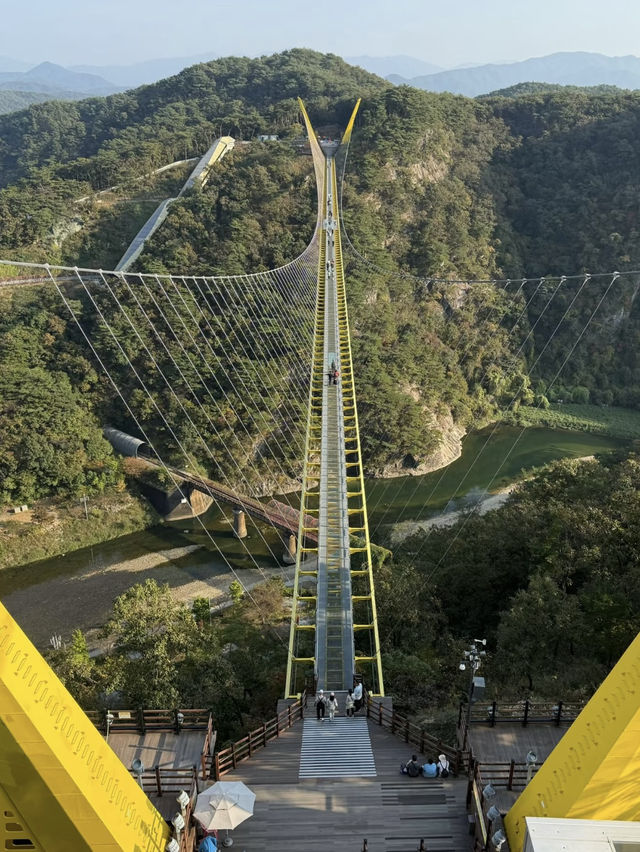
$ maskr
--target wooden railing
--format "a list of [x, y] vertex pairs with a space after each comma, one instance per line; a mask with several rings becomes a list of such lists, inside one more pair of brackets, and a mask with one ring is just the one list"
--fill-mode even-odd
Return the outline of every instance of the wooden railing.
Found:
[[[521, 791], [526, 787], [528, 780], [536, 774], [541, 764], [530, 765], [524, 762], [516, 762], [512, 760], [507, 763], [489, 763], [474, 761], [473, 775], [483, 787], [489, 783], [495, 788], [505, 788], [510, 791], [514, 790]], [[531, 770], [531, 776], [528, 775]]]
[[189, 791], [195, 787], [197, 796], [198, 788], [198, 771], [196, 766], [191, 767], [173, 768], [156, 766], [155, 768], [146, 771], [140, 776], [131, 772], [145, 792], [149, 795], [160, 797], [166, 795], [175, 795], [184, 790]]
[[[517, 702], [507, 703], [490, 702], [492, 703], [477, 702], [472, 705], [470, 717], [470, 724], [487, 724], [491, 726], [501, 723], [508, 723], [521, 722], [524, 727], [530, 724], [552, 724], [556, 726], [573, 722], [584, 707], [584, 703], [576, 702], [532, 702], [527, 700]], [[463, 725], [466, 717], [467, 705], [461, 703], [459, 713], [459, 728]]]
[[451, 769], [456, 775], [468, 767], [469, 754], [429, 734], [424, 728], [413, 723], [405, 716], [384, 706], [382, 702], [378, 702], [368, 694], [366, 700], [366, 709], [367, 717], [414, 746], [423, 754], [428, 754], [434, 757], [439, 754], [445, 754], [450, 763]]
[[280, 733], [289, 728], [297, 721], [304, 718], [304, 711], [306, 704], [306, 692], [301, 697], [276, 716], [252, 731], [229, 747], [214, 754], [213, 769], [213, 779], [218, 780], [226, 773], [237, 767], [238, 763], [250, 757], [257, 751], [265, 747], [270, 740], [279, 737]]
[[213, 727], [213, 720], [211, 714], [208, 719], [207, 730], [201, 754], [201, 771], [203, 780], [210, 778], [213, 762], [213, 755], [215, 751], [215, 747], [217, 735]]
[[182, 731], [190, 731], [207, 730], [211, 716], [211, 711], [207, 709], [180, 709], [162, 710], [138, 708], [134, 710], [84, 711], [98, 729], [105, 733], [107, 729], [107, 712], [113, 717], [109, 724], [109, 732], [128, 731], [137, 731], [143, 735], [148, 731], [156, 731], [160, 730], [173, 731], [178, 734]]
[[[472, 704], [469, 722], [470, 726], [475, 725], [488, 725], [493, 727], [499, 724], [512, 724], [519, 723], [524, 727], [533, 724], [543, 724], [559, 726], [569, 724], [575, 720], [585, 704], [578, 702], [532, 702], [527, 700], [516, 702], [477, 702]], [[468, 707], [467, 703], [460, 703], [457, 730], [458, 745], [465, 748], [469, 745], [466, 728]]]

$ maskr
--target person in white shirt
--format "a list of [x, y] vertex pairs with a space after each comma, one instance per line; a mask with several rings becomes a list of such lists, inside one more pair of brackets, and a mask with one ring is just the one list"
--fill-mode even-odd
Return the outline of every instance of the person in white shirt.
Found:
[[438, 758], [437, 773], [439, 777], [443, 778], [447, 778], [450, 773], [450, 766], [449, 762], [444, 754], [440, 754]]
[[335, 695], [335, 693], [331, 692], [328, 702], [329, 718], [332, 722], [338, 709], [338, 701]]
[[362, 682], [357, 682], [353, 692], [354, 703], [355, 705], [355, 712], [359, 711], [363, 704], [363, 687]]

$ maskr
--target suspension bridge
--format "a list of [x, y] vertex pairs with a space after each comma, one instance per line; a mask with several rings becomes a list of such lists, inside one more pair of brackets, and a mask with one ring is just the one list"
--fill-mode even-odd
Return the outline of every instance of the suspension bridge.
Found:
[[[109, 384], [122, 415], [120, 423], [135, 431], [148, 459], [178, 486], [186, 479], [210, 498], [223, 513], [225, 506], [243, 510], [260, 522], [297, 535], [284, 705], [294, 706], [304, 689], [324, 689], [341, 695], [362, 680], [381, 720], [390, 707], [385, 696], [363, 468], [345, 276], [345, 251], [356, 252], [344, 235], [339, 185], [358, 107], [358, 101], [339, 145], [321, 147], [302, 103], [319, 196], [315, 231], [306, 251], [293, 262], [273, 270], [233, 276], [156, 275], [2, 262], [19, 273], [13, 285], [47, 284], [54, 289]], [[171, 837], [166, 823], [6, 610], [0, 609], [0, 623], [0, 836], [6, 847], [45, 850], [163, 850]], [[288, 773], [282, 787], [322, 780], [324, 797], [338, 790], [348, 803], [346, 831], [355, 818], [364, 833], [370, 824], [382, 850], [399, 850], [409, 818], [429, 827], [424, 807], [439, 821], [443, 850], [464, 848], [460, 787], [441, 785], [419, 799], [420, 813], [415, 814], [396, 778], [379, 761], [395, 760], [394, 749], [361, 719], [328, 727], [307, 718], [294, 752], [282, 757]], [[620, 743], [629, 744], [638, 714], [634, 677], [640, 666], [640, 650], [636, 641], [583, 713], [582, 722], [565, 734], [565, 753], [549, 759], [542, 803], [535, 778], [507, 824], [514, 851], [523, 847], [523, 817], [533, 813], [627, 819], [632, 810], [612, 793], [612, 760]], [[546, 294], [545, 310], [572, 278], [502, 281], [503, 289], [521, 300], [525, 285], [533, 283], [521, 312], [539, 292]], [[301, 479], [300, 509], [260, 499]], [[553, 380], [557, 378], [620, 273], [606, 275], [602, 295]], [[392, 828], [381, 824], [374, 812], [389, 803], [402, 805], [404, 816]], [[607, 716], [607, 735], [596, 741], [588, 734], [590, 724], [611, 706], [618, 709]], [[303, 840], [303, 821], [285, 849], [295, 850]], [[592, 276], [581, 276], [566, 315]], [[343, 779], [357, 779], [361, 796], [353, 798]], [[588, 748], [590, 759], [581, 764], [570, 751]], [[625, 772], [639, 769], [636, 753], [625, 762]], [[556, 770], [573, 793], [557, 789]], [[291, 814], [305, 811], [298, 799], [289, 803]], [[215, 550], [219, 548], [201, 519], [197, 520]], [[266, 843], [264, 827], [252, 839]], [[466, 756], [453, 750], [462, 770]], [[441, 282], [434, 278], [421, 284], [430, 288]], [[186, 850], [184, 833], [176, 848]], [[258, 523], [257, 532], [271, 546]]]

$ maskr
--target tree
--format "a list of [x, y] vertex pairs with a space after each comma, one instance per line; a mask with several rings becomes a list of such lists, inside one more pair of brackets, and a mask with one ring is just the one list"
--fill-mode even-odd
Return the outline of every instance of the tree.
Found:
[[113, 689], [121, 691], [128, 702], [134, 705], [158, 708], [169, 708], [178, 706], [180, 702], [181, 669], [199, 643], [199, 631], [191, 614], [184, 605], [173, 600], [168, 585], [159, 586], [153, 579], [134, 586], [116, 599], [111, 617], [105, 627], [104, 633], [111, 637], [114, 646]]

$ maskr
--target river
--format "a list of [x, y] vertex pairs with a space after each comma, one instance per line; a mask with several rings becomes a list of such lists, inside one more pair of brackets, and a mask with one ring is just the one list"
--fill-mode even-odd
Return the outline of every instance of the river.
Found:
[[[286, 578], [292, 573], [277, 563], [283, 547], [274, 529], [248, 524], [249, 536], [243, 543], [234, 538], [229, 524], [216, 509], [205, 516], [140, 532], [73, 553], [0, 572], [0, 598], [37, 644], [46, 643], [51, 635], [59, 633], [66, 637], [75, 626], [85, 630], [103, 623], [115, 598], [133, 584], [151, 578], [168, 583], [178, 598], [186, 601], [200, 595], [214, 600], [224, 597], [235, 574], [227, 567], [227, 561], [244, 582], [254, 584], [271, 575]], [[502, 425], [471, 434], [464, 440], [462, 456], [445, 469], [423, 476], [367, 481], [367, 497], [372, 534], [399, 521], [425, 519], [444, 509], [453, 511], [491, 491], [500, 490], [520, 477], [528, 469], [560, 458], [586, 456], [623, 446], [623, 442], [603, 436], [542, 428], [521, 429]], [[496, 475], [500, 462], [506, 460]]]

